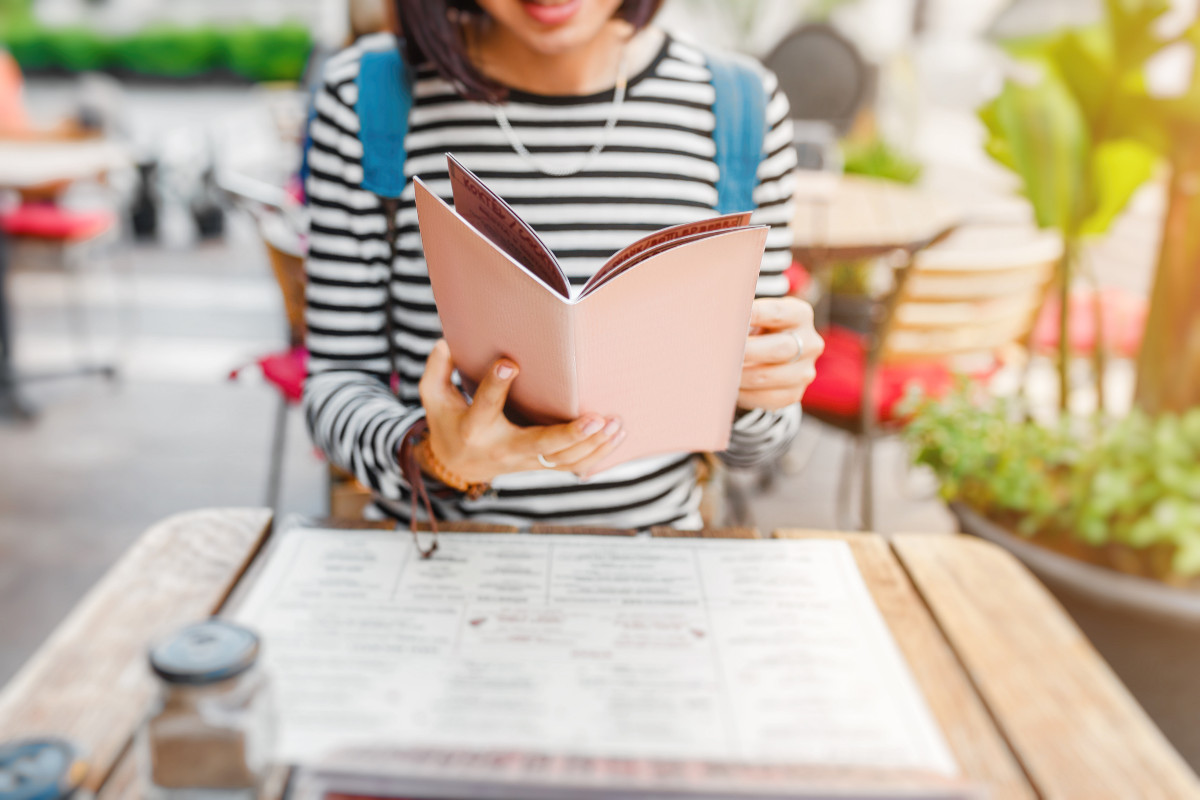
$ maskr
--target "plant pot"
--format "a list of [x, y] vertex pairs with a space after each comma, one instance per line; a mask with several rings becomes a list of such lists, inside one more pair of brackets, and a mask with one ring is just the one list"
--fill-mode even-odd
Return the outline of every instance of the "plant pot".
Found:
[[1004, 547], [1031, 569], [1058, 599], [1123, 682], [1192, 768], [1200, 772], [1200, 592], [1183, 589], [1076, 560], [1016, 535], [961, 503], [950, 503], [961, 530]]
[[865, 335], [873, 331], [879, 302], [868, 295], [857, 295], [834, 293], [829, 295], [829, 320], [831, 324]]

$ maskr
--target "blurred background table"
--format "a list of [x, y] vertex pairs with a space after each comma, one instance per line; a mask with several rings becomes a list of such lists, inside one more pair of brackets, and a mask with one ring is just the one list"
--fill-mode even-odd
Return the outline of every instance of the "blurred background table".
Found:
[[835, 261], [876, 257], [899, 251], [912, 255], [937, 241], [963, 222], [961, 207], [926, 191], [889, 181], [865, 177], [801, 171], [797, 175], [793, 224], [793, 255], [814, 274]]
[[[0, 140], [0, 191], [8, 190], [21, 192], [65, 186], [76, 181], [98, 178], [110, 171], [131, 165], [131, 157], [126, 149], [112, 142], [101, 140], [28, 141]], [[8, 270], [12, 263], [6, 234], [0, 229], [0, 418], [29, 418], [33, 413], [21, 399], [18, 390], [19, 379], [13, 364], [12, 309], [8, 289]]]
[[47, 184], [88, 179], [130, 164], [130, 154], [126, 148], [111, 141], [95, 139], [48, 141], [0, 140], [0, 188], [15, 189], [27, 189]]
[[[1049, 594], [1011, 555], [981, 540], [957, 536], [910, 534], [887, 539], [877, 535], [784, 530], [773, 533], [776, 538], [831, 538], [847, 540], [869, 588], [927, 700], [963, 773], [990, 798], [1200, 798], [1200, 783]], [[0, 694], [0, 741], [49, 732], [76, 740], [90, 754], [92, 770], [85, 784], [103, 800], [141, 797], [130, 741], [152, 695], [154, 683], [144, 662], [147, 643], [179, 626], [220, 611], [237, 592], [270, 534], [270, 514], [264, 510], [203, 510], [173, 517], [150, 529], [65, 620]], [[741, 529], [689, 532], [661, 529], [654, 535], [759, 538], [756, 531]], [[499, 533], [514, 529], [475, 525]], [[545, 529], [541, 532], [586, 532]]]

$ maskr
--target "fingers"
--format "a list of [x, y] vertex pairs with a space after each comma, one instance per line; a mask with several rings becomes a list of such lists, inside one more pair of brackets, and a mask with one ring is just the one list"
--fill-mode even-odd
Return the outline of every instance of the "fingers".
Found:
[[740, 391], [761, 391], [781, 389], [794, 389], [801, 392], [815, 379], [816, 369], [813, 360], [807, 358], [794, 363], [760, 366], [751, 366], [743, 369], [740, 387]]
[[481, 381], [476, 391], [468, 414], [471, 424], [488, 426], [503, 416], [504, 407], [507, 401], [509, 390], [519, 371], [516, 363], [504, 357], [495, 362]]
[[799, 356], [807, 354], [808, 348], [806, 341], [802, 346], [803, 336], [798, 343], [797, 337], [789, 331], [752, 336], [747, 339], [744, 361], [745, 365], [758, 364], [784, 364], [798, 360]]
[[622, 428], [606, 442], [592, 452], [592, 454], [577, 462], [571, 467], [571, 471], [584, 480], [590, 479], [595, 473], [596, 468], [600, 463], [604, 459], [625, 441], [628, 432]]
[[824, 341], [812, 332], [813, 344], [811, 352], [806, 341], [803, 357], [798, 361], [779, 364], [749, 364], [743, 368], [737, 405], [744, 409], [778, 410], [801, 400], [806, 390], [816, 377], [816, 361], [824, 347]]
[[438, 340], [427, 359], [424, 373], [419, 383], [419, 394], [421, 401], [427, 412], [436, 412], [447, 409], [465, 410], [467, 405], [461, 394], [451, 381], [454, 368], [448, 344], [443, 340]]
[[526, 436], [523, 446], [529, 449], [530, 457], [535, 463], [534, 468], [546, 468], [536, 459], [538, 454], [555, 465], [554, 469], [573, 472], [581, 477], [588, 477], [600, 462], [625, 440], [626, 434], [619, 420], [589, 415], [571, 423], [526, 430]]
[[814, 364], [824, 351], [824, 339], [814, 330], [806, 330], [783, 331], [779, 333], [765, 333], [761, 336], [752, 336], [746, 340], [745, 356], [742, 363], [743, 371], [752, 367], [775, 366], [806, 361]]
[[813, 318], [813, 309], [809, 304], [794, 297], [787, 296], [774, 298], [759, 298], [752, 303], [750, 327], [766, 331], [776, 331], [797, 328], [812, 328]]
[[621, 422], [617, 419], [599, 420], [602, 425], [600, 429], [577, 444], [556, 452], [543, 454], [546, 459], [554, 463], [561, 469], [572, 469], [580, 462], [594, 454], [595, 451], [617, 436], [622, 430]]
[[529, 457], [534, 459], [540, 454], [547, 459], [557, 463], [558, 459], [552, 456], [568, 450], [603, 432], [608, 420], [597, 415], [586, 415], [569, 423], [547, 426], [520, 429], [517, 440], [517, 446]]

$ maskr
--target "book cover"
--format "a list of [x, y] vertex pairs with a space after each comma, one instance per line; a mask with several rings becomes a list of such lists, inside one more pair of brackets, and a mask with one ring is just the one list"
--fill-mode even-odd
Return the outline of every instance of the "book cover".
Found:
[[568, 421], [588, 412], [621, 419], [627, 438], [598, 468], [603, 469], [644, 456], [683, 451], [719, 451], [728, 447], [753, 299], [768, 228], [748, 225], [748, 211], [674, 226], [646, 236], [613, 255], [582, 287], [572, 287], [550, 249], [512, 208], [452, 156], [448, 156], [453, 208], [417, 178], [416, 199], [422, 242], [442, 326], [458, 371], [469, 389], [502, 355], [521, 365], [510, 394], [510, 417], [539, 425]]

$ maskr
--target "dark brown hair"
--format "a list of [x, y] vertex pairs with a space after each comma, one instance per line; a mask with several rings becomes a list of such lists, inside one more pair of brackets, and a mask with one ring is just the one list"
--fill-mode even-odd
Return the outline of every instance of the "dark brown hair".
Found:
[[[408, 63], [415, 65], [429, 61], [444, 78], [451, 82], [465, 99], [493, 102], [503, 100], [506, 92], [504, 87], [480, 73], [468, 58], [459, 20], [461, 15], [482, 16], [484, 12], [474, 0], [394, 0], [403, 40], [403, 54]], [[662, 0], [623, 0], [617, 14], [638, 30], [648, 24], [658, 10]]]

